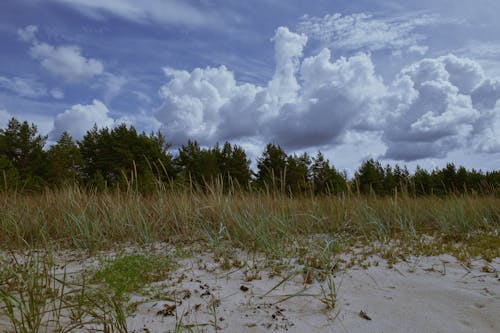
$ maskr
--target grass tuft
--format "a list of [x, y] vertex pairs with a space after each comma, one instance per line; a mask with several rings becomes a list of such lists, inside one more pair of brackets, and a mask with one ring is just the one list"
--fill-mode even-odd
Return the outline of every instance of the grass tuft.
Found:
[[164, 280], [168, 277], [173, 265], [170, 257], [150, 254], [131, 254], [127, 255], [122, 255], [110, 260], [106, 260], [100, 264], [98, 269], [93, 276], [93, 282], [103, 282], [113, 290], [115, 295], [121, 296], [127, 293], [137, 292], [150, 283]]

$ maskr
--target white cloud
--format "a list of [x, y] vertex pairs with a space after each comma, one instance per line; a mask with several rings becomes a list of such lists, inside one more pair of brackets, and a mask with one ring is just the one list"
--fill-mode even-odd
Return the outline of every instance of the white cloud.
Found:
[[449, 82], [459, 88], [461, 93], [470, 94], [485, 78], [484, 72], [481, 66], [476, 62], [468, 58], [463, 57], [459, 58], [451, 54], [437, 59], [442, 61], [446, 70], [449, 74]]
[[9, 121], [12, 117], [12, 115], [5, 110], [0, 109], [0, 129], [4, 129], [6, 128]]
[[421, 55], [425, 55], [427, 52], [429, 48], [428, 46], [417, 45], [413, 45], [408, 48], [409, 53], [410, 52], [412, 52], [417, 53]]
[[343, 15], [339, 13], [322, 17], [311, 17], [306, 15], [301, 18], [297, 29], [312, 38], [318, 40], [325, 46], [335, 48], [349, 50], [358, 50], [373, 51], [385, 49], [392, 49], [393, 51], [406, 50], [423, 54], [427, 51], [427, 47], [418, 43], [426, 39], [424, 36], [416, 32], [417, 28], [441, 22], [436, 16], [428, 15], [411, 16], [387, 19], [381, 18], [376, 18], [371, 15], [363, 13], [359, 13], [350, 15]]
[[500, 76], [500, 42], [492, 41], [483, 41], [473, 40], [466, 43], [464, 47], [454, 50], [453, 53], [460, 56], [472, 58], [481, 64], [482, 68], [492, 76]]
[[47, 90], [45, 86], [41, 83], [36, 80], [31, 78], [27, 78], [15, 77], [11, 79], [6, 77], [0, 76], [0, 87], [13, 92], [18, 95], [23, 97], [34, 98], [45, 96], [47, 95]]
[[36, 99], [37, 98], [49, 96], [56, 99], [60, 99], [64, 98], [64, 92], [57, 88], [53, 88], [49, 90], [44, 84], [40, 82], [36, 79], [32, 78], [15, 77], [11, 78], [0, 76], [0, 88], [11, 91], [12, 92], [19, 96], [24, 97]]
[[109, 116], [109, 109], [103, 103], [98, 100], [93, 100], [92, 104], [84, 105], [78, 104], [57, 115], [54, 120], [54, 128], [51, 133], [51, 137], [57, 139], [65, 130], [76, 140], [82, 139], [86, 132], [96, 124], [99, 128], [107, 127], [112, 128], [116, 122], [111, 118]]
[[85, 15], [97, 19], [101, 19], [104, 13], [113, 15], [136, 22], [142, 23], [151, 22], [163, 24], [178, 24], [200, 26], [207, 26], [211, 24], [216, 24], [216, 20], [207, 15], [207, 11], [203, 11], [192, 6], [185, 1], [173, 0], [144, 0], [140, 1], [132, 0], [51, 0], [75, 8]]
[[[196, 68], [191, 72], [174, 70], [170, 68], [164, 68], [165, 74], [171, 77], [170, 81], [161, 88], [160, 93], [163, 103], [155, 112], [155, 117], [162, 123], [167, 136], [174, 144], [184, 143], [189, 138], [198, 140], [204, 143], [217, 141], [219, 138], [218, 127], [222, 121], [222, 115], [226, 115], [225, 120], [233, 123], [226, 107], [233, 105], [230, 112], [236, 112], [245, 118], [233, 119], [239, 123], [247, 118], [242, 112], [252, 101], [258, 90], [255, 86], [249, 84], [237, 85], [233, 75], [224, 65], [218, 68], [208, 67], [204, 69]], [[242, 129], [240, 136], [244, 133], [246, 129]], [[224, 127], [229, 128], [231, 124]]]
[[[216, 68], [197, 68], [190, 72], [166, 68], [165, 73], [172, 78], [159, 91], [164, 103], [155, 111], [155, 116], [162, 124], [168, 139], [175, 144], [183, 143], [188, 139], [195, 139], [204, 144], [211, 144], [223, 140], [262, 135], [289, 147], [307, 147], [317, 144], [325, 144], [339, 139], [349, 126], [368, 128], [377, 122], [372, 115], [379, 107], [376, 99], [385, 94], [385, 88], [381, 79], [375, 75], [375, 71], [369, 55], [361, 54], [348, 59], [342, 58], [334, 62], [330, 62], [330, 50], [324, 49], [319, 55], [301, 60], [307, 40], [305, 35], [293, 33], [286, 28], [280, 26], [272, 40], [275, 45], [275, 73], [267, 86], [261, 87], [249, 84], [240, 85], [236, 83], [233, 73], [223, 66]], [[355, 119], [363, 113], [363, 121]]]
[[50, 94], [53, 98], [58, 99], [63, 99], [64, 97], [64, 93], [61, 89], [57, 88], [54, 88], [50, 90]]
[[113, 74], [108, 72], [104, 72], [90, 85], [94, 90], [98, 90], [102, 92], [103, 98], [105, 103], [108, 104], [112, 102], [122, 91], [124, 87], [129, 81], [128, 77]]
[[108, 103], [119, 94], [122, 89], [127, 83], [128, 81], [126, 77], [114, 75], [109, 73], [105, 73], [104, 78], [105, 93], [104, 96], [105, 99]]
[[347, 129], [355, 127], [370, 128], [374, 117], [370, 115], [380, 110], [377, 100], [385, 95], [385, 87], [381, 79], [376, 76], [370, 57], [366, 54], [360, 54], [347, 59], [341, 58], [334, 62], [330, 61], [330, 51], [325, 48], [319, 55], [304, 59], [301, 68], [302, 85], [299, 98], [292, 103], [285, 104], [267, 129], [267, 134], [276, 141], [293, 148], [302, 148], [338, 142]]
[[489, 110], [485, 112], [482, 118], [482, 122], [478, 125], [479, 129], [478, 134], [473, 143], [476, 150], [480, 152], [489, 153], [500, 153], [500, 98], [499, 98], [494, 109]]
[[33, 58], [40, 61], [41, 65], [47, 70], [53, 74], [61, 77], [68, 81], [75, 81], [84, 80], [103, 73], [104, 66], [99, 60], [85, 57], [80, 47], [75, 45], [68, 45], [54, 46], [37, 40], [36, 35], [38, 28], [31, 25], [18, 30], [18, 36], [24, 41], [33, 43], [29, 51]]
[[275, 73], [268, 85], [268, 93], [274, 100], [277, 105], [282, 105], [289, 102], [293, 102], [297, 97], [297, 93], [300, 88], [296, 78], [296, 74], [300, 66], [300, 59], [303, 54], [303, 49], [307, 42], [307, 37], [302, 34], [298, 34], [291, 32], [285, 27], [279, 27], [276, 31], [275, 35], [272, 39], [275, 45]]
[[46, 43], [36, 43], [31, 47], [30, 52], [32, 57], [40, 61], [43, 67], [53, 74], [61, 77], [68, 81], [75, 81], [87, 79], [100, 74], [103, 72], [103, 66], [100, 61], [92, 58], [87, 58], [81, 54], [81, 48], [75, 45], [53, 46]]
[[[495, 138], [499, 137], [500, 109], [495, 106], [500, 97], [500, 82], [486, 78], [480, 65], [471, 59], [450, 55], [422, 60], [403, 68], [391, 84], [385, 84], [378, 75], [369, 53], [359, 53], [351, 57], [332, 59], [331, 51], [325, 48], [314, 56], [302, 57], [307, 40], [305, 35], [291, 32], [286, 28], [278, 28], [272, 41], [275, 45], [275, 73], [267, 85], [237, 84], [232, 72], [223, 66], [216, 68], [197, 68], [189, 72], [165, 67], [165, 74], [171, 79], [159, 90], [163, 103], [154, 113], [168, 139], [175, 145], [194, 139], [207, 145], [226, 140], [251, 140], [256, 143], [272, 141], [290, 149], [311, 149], [319, 147], [328, 148], [344, 146], [366, 148], [361, 156], [369, 156], [369, 147], [376, 146], [378, 155], [390, 159], [410, 161], [431, 158], [440, 158], [455, 150], [472, 150], [482, 152], [496, 152], [500, 146]], [[367, 144], [376, 137], [377, 144]], [[386, 145], [385, 155], [381, 148]]]
[[[430, 157], [442, 158], [455, 149], [465, 149], [480, 136], [489, 131], [494, 131], [491, 122], [486, 125], [481, 125], [488, 116], [490, 112], [481, 105], [474, 102], [474, 93], [484, 85], [484, 74], [480, 65], [469, 59], [448, 55], [442, 57], [422, 60], [403, 69], [393, 84], [393, 95], [400, 95], [396, 100], [391, 99], [387, 106], [395, 110], [390, 116], [384, 129], [384, 139], [388, 147], [385, 157], [395, 159], [412, 160]], [[491, 89], [483, 88], [486, 94], [491, 94]]]
[[156, 132], [160, 129], [162, 124], [157, 120], [153, 117], [144, 113], [140, 113], [135, 115], [129, 115], [123, 116], [115, 120], [115, 125], [125, 124], [129, 127], [132, 126], [143, 131], [147, 133]]
[[493, 109], [500, 98], [500, 81], [496, 79], [487, 78], [472, 92], [471, 96], [473, 103], [474, 107], [481, 109]]
[[25, 42], [35, 42], [36, 40], [36, 34], [38, 31], [38, 27], [34, 25], [29, 25], [24, 28], [20, 29], [17, 30], [17, 32], [19, 39]]

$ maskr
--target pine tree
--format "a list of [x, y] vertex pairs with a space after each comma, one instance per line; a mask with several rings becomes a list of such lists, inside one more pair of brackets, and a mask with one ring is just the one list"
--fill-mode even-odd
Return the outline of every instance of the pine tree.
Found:
[[6, 129], [0, 129], [0, 154], [10, 161], [19, 174], [19, 178], [23, 183], [23, 187], [30, 189], [39, 189], [45, 182], [47, 165], [46, 160], [46, 154], [43, 149], [48, 136], [42, 136], [38, 134], [37, 126], [34, 124], [29, 125], [27, 121], [20, 123], [17, 119], [13, 118], [9, 121]]
[[83, 160], [77, 145], [73, 141], [71, 136], [67, 132], [63, 132], [56, 144], [51, 147], [48, 152], [48, 180], [51, 185], [63, 185], [76, 183], [80, 180], [83, 164]]
[[311, 177], [311, 181], [313, 185], [314, 193], [319, 194], [338, 194], [343, 193], [347, 191], [347, 187], [346, 176], [340, 173], [332, 166], [330, 166], [330, 162], [325, 158], [323, 154], [319, 151], [316, 156], [312, 160], [312, 164], [310, 168]]
[[287, 157], [286, 172], [286, 187], [288, 192], [295, 194], [302, 193], [306, 191], [308, 187], [310, 180], [310, 170], [311, 160], [309, 156], [305, 153], [302, 155], [298, 156], [294, 154]]
[[382, 194], [383, 192], [384, 171], [382, 167], [379, 162], [372, 159], [369, 159], [363, 163], [355, 174], [355, 181], [358, 187], [360, 192], [364, 194]]
[[262, 187], [268, 187], [275, 190], [282, 189], [285, 184], [283, 181], [286, 177], [286, 172], [287, 156], [283, 149], [278, 145], [268, 144], [261, 157], [257, 161], [257, 169], [258, 169], [256, 182]]

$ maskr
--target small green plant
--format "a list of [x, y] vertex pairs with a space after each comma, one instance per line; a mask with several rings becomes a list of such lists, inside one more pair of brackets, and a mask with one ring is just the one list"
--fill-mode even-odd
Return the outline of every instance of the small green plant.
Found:
[[335, 282], [333, 277], [332, 274], [328, 274], [326, 278], [326, 286], [320, 285], [321, 292], [320, 301], [325, 304], [328, 310], [332, 310], [335, 309], [336, 305], [337, 297], [337, 290]]
[[119, 256], [111, 260], [107, 260], [102, 263], [102, 267], [97, 270], [93, 277], [95, 282], [104, 282], [114, 291], [116, 295], [122, 295], [125, 293], [129, 293], [138, 291], [144, 287], [149, 283], [163, 280], [167, 278], [173, 265], [169, 257], [165, 256], [150, 254], [131, 254]]
[[53, 258], [45, 252], [32, 250], [25, 254], [10, 253], [7, 259], [0, 261], [2, 269], [0, 276], [0, 318], [5, 317], [10, 324], [8, 332], [23, 333], [57, 332], [61, 333], [72, 332], [76, 329], [86, 329], [107, 332], [126, 333], [128, 331], [124, 313], [124, 304], [120, 298], [108, 295], [106, 291], [90, 286], [83, 281], [70, 281], [65, 271], [61, 273], [57, 271]]
[[53, 281], [51, 273], [52, 268], [46, 260], [43, 260], [43, 255], [35, 253], [21, 258], [14, 254], [10, 255], [10, 263], [6, 262], [2, 263], [2, 281], [0, 281], [0, 313], [4, 313], [7, 316], [13, 330], [17, 333], [42, 332], [47, 319], [45, 315], [48, 312], [51, 305], [51, 300], [56, 292], [52, 289]]

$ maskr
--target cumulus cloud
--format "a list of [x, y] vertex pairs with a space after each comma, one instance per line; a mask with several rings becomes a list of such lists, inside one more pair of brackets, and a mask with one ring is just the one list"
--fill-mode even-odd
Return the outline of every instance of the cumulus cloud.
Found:
[[[361, 54], [348, 59], [342, 58], [332, 63], [330, 51], [326, 49], [316, 56], [303, 59], [303, 50], [307, 42], [306, 35], [290, 32], [287, 28], [279, 27], [272, 39], [275, 46], [275, 74], [265, 87], [248, 84], [239, 84], [235, 81], [233, 73], [223, 66], [216, 68], [197, 68], [190, 72], [166, 68], [165, 73], [172, 79], [162, 87], [160, 93], [163, 103], [155, 112], [155, 116], [162, 124], [167, 137], [175, 144], [183, 143], [188, 139], [195, 139], [205, 144], [212, 144], [218, 141], [258, 135], [263, 135], [290, 148], [305, 147], [316, 144], [325, 144], [339, 139], [348, 126], [369, 127], [374, 124], [372, 112], [380, 107], [375, 100], [385, 93], [385, 88], [381, 79], [377, 77], [369, 55]], [[355, 119], [363, 113], [363, 120]]]
[[188, 139], [195, 139], [203, 143], [209, 144], [222, 140], [243, 138], [258, 134], [263, 124], [278, 116], [283, 105], [297, 102], [300, 86], [296, 78], [300, 65], [300, 60], [307, 39], [305, 35], [293, 33], [283, 26], [276, 30], [275, 35], [272, 39], [275, 46], [275, 59], [276, 67], [274, 75], [266, 87], [262, 87], [251, 84], [238, 84], [234, 78], [234, 74], [224, 66], [216, 68], [196, 68], [191, 72], [175, 70], [171, 68], [165, 68], [164, 73], [172, 79], [160, 89], [160, 93], [163, 103], [155, 112], [155, 117], [163, 124], [163, 128], [168, 138], [175, 144], [183, 143]]
[[233, 73], [224, 66], [197, 68], [189, 72], [165, 67], [164, 71], [170, 80], [160, 88], [160, 96], [163, 102], [154, 113], [168, 139], [176, 146], [192, 138], [206, 145], [226, 140], [252, 140], [260, 142], [272, 141], [292, 150], [319, 147], [335, 147], [348, 142], [350, 138], [379, 138], [377, 147], [386, 146], [384, 158], [409, 161], [427, 158], [442, 158], [450, 151], [469, 149], [482, 152], [497, 152], [500, 148], [498, 131], [500, 120], [499, 110], [500, 86], [498, 81], [487, 78], [480, 65], [473, 60], [453, 55], [423, 59], [402, 69], [393, 81], [387, 84], [378, 76], [370, 54], [361, 52], [353, 56], [334, 59], [330, 50], [325, 48], [315, 55], [304, 57], [303, 52], [307, 42], [307, 37], [282, 27], [277, 29], [273, 39], [275, 50], [275, 73], [266, 85], [241, 84], [235, 81]]
[[[211, 143], [219, 139], [218, 127], [222, 121], [222, 115], [228, 115], [228, 107], [245, 118], [233, 119], [238, 122], [249, 120], [242, 112], [245, 106], [251, 104], [258, 90], [255, 86], [249, 84], [237, 85], [233, 74], [224, 65], [217, 68], [208, 67], [204, 69], [196, 68], [192, 72], [180, 71], [169, 68], [164, 69], [165, 74], [172, 79], [160, 89], [160, 93], [163, 103], [154, 113], [156, 118], [162, 123], [167, 136], [174, 144], [184, 143], [188, 138], [198, 140], [204, 143]], [[224, 121], [232, 123], [233, 121], [229, 115]], [[245, 135], [245, 129], [241, 129], [240, 135]], [[230, 128], [231, 124], [226, 124], [225, 128]]]
[[373, 51], [385, 49], [391, 49], [394, 51], [405, 50], [418, 53], [423, 54], [427, 51], [427, 47], [420, 44], [425, 38], [423, 35], [416, 32], [417, 28], [434, 24], [440, 21], [436, 16], [424, 15], [386, 19], [382, 18], [376, 18], [371, 15], [363, 13], [359, 13], [350, 15], [343, 15], [339, 13], [322, 17], [313, 17], [306, 15], [301, 18], [297, 29], [312, 38], [318, 40], [325, 46], [340, 49]]
[[37, 27], [32, 25], [18, 30], [18, 35], [21, 40], [32, 43], [30, 53], [33, 58], [39, 61], [44, 68], [53, 74], [61, 77], [68, 81], [77, 81], [87, 79], [103, 73], [104, 67], [100, 61], [92, 58], [88, 58], [83, 55], [80, 47], [75, 45], [68, 45], [54, 46], [43, 42], [39, 42], [36, 37]]
[[471, 96], [474, 107], [481, 109], [493, 109], [500, 98], [500, 81], [491, 78], [487, 78], [472, 92]]
[[477, 152], [492, 153], [500, 153], [500, 100], [499, 98], [494, 109], [486, 111], [479, 125], [478, 124], [479, 129], [478, 134], [473, 143], [475, 148]]
[[53, 74], [61, 77], [68, 81], [76, 81], [90, 78], [103, 72], [103, 66], [101, 62], [92, 58], [87, 58], [81, 54], [81, 48], [75, 45], [53, 46], [46, 43], [35, 43], [30, 50], [31, 56], [35, 59], [39, 60], [43, 67]]
[[[449, 55], [436, 58], [424, 59], [403, 69], [398, 76], [393, 84], [393, 95], [400, 95], [387, 106], [395, 110], [388, 118], [384, 131], [384, 139], [388, 147], [385, 157], [400, 160], [408, 161], [430, 157], [442, 158], [449, 152], [458, 148], [464, 149], [484, 133], [490, 130], [495, 131], [490, 121], [487, 125], [482, 125], [487, 117], [491, 119], [490, 112], [481, 105], [474, 103], [474, 96], [480, 88], [486, 94], [491, 94], [492, 89], [484, 87], [484, 74], [481, 67], [475, 62], [466, 58], [460, 58], [453, 55]], [[484, 147], [484, 144], [477, 144], [476, 147]]]
[[374, 67], [369, 56], [365, 54], [360, 54], [347, 59], [343, 57], [332, 63], [330, 59], [331, 55], [329, 49], [324, 49], [319, 55], [304, 59], [301, 68], [302, 87], [300, 97], [292, 103], [285, 104], [280, 110], [279, 114], [267, 129], [267, 135], [291, 148], [302, 148], [331, 143], [339, 140], [348, 128], [355, 127], [370, 127], [370, 120], [372, 112], [381, 111], [376, 100], [382, 97], [385, 93], [384, 83], [375, 74]]
[[276, 31], [275, 36], [271, 39], [275, 44], [275, 73], [268, 85], [268, 90], [269, 96], [273, 97], [278, 105], [282, 105], [286, 103], [295, 101], [297, 97], [297, 93], [300, 88], [296, 78], [296, 74], [300, 65], [300, 59], [303, 54], [303, 49], [307, 42], [307, 37], [302, 34], [291, 33], [287, 27], [279, 27]]
[[150, 115], [149, 115], [144, 112], [139, 113], [134, 115], [126, 115], [119, 118], [115, 120], [114, 124], [117, 125], [124, 124], [129, 127], [132, 126], [141, 130], [147, 133], [155, 133], [160, 130], [161, 126], [160, 122]]
[[86, 132], [96, 124], [99, 128], [107, 127], [112, 128], [116, 122], [109, 116], [109, 109], [100, 100], [93, 100], [92, 104], [84, 105], [78, 104], [57, 115], [54, 120], [54, 126], [53, 130], [50, 134], [52, 138], [56, 139], [65, 131], [69, 133], [76, 140], [82, 139]]
[[500, 81], [492, 79], [485, 79], [472, 93], [472, 101], [474, 106], [483, 112], [480, 119], [478, 122], [476, 131], [478, 134], [474, 141], [474, 147], [478, 152], [495, 153], [500, 153]]

